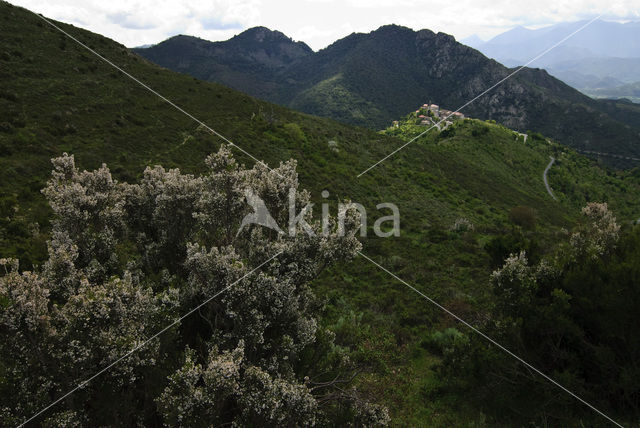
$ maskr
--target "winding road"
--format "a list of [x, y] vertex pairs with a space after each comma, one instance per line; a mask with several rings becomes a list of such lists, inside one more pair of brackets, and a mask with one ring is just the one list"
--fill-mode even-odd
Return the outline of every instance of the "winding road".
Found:
[[548, 193], [553, 199], [557, 201], [557, 199], [553, 193], [548, 183], [547, 174], [549, 170], [555, 161], [554, 157], [550, 156], [550, 160], [551, 159], [549, 163], [545, 169], [543, 175], [543, 180]]

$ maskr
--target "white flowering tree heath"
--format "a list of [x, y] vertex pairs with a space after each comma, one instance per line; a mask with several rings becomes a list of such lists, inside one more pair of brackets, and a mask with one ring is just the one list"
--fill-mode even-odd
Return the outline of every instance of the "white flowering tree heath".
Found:
[[503, 266], [491, 274], [492, 288], [496, 297], [495, 304], [496, 308], [505, 318], [521, 323], [523, 313], [530, 311], [540, 297], [546, 293], [551, 295], [558, 306], [563, 306], [569, 297], [560, 287], [566, 275], [582, 263], [592, 264], [597, 258], [605, 258], [615, 249], [619, 237], [620, 227], [606, 203], [590, 202], [582, 210], [585, 220], [576, 226], [571, 233], [566, 232], [568, 242], [562, 242], [551, 252], [534, 265], [530, 264], [525, 251], [510, 255], [504, 262]]
[[[330, 217], [315, 221], [309, 192], [299, 189], [295, 161], [289, 161], [272, 170], [260, 162], [250, 169], [239, 165], [225, 146], [205, 160], [209, 171], [199, 177], [159, 166], [146, 169], [138, 183], [117, 182], [105, 165], [94, 171], [79, 171], [71, 155], [53, 159], [53, 172], [44, 192], [54, 213], [48, 260], [33, 271], [20, 271], [18, 260], [3, 259], [0, 281], [0, 365], [1, 425], [16, 425], [142, 343], [211, 296], [226, 291], [44, 413], [37, 421], [45, 426], [142, 425], [192, 426], [245, 425], [294, 426], [325, 424], [384, 425], [389, 421], [386, 409], [363, 400], [354, 389], [341, 382], [354, 370], [344, 350], [333, 344], [333, 334], [318, 325], [317, 316], [320, 306], [309, 285], [327, 265], [354, 257], [360, 247], [356, 235], [361, 225], [358, 209], [345, 209], [340, 220]], [[257, 199], [269, 213], [253, 222]]]
[[609, 253], [614, 249], [619, 237], [620, 227], [617, 223], [614, 215], [609, 209], [607, 203], [599, 203], [593, 202], [587, 204], [582, 210], [582, 214], [586, 217], [586, 221], [580, 229], [574, 232], [571, 236], [570, 243], [576, 256], [584, 256], [595, 259]]

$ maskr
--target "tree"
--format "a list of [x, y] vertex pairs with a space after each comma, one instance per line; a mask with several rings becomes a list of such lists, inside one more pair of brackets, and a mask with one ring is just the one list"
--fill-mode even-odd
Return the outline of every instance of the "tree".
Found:
[[354, 235], [359, 221], [356, 211], [349, 211], [347, 233], [322, 236], [320, 221], [314, 221], [310, 209], [303, 216], [316, 234], [298, 233], [290, 235], [254, 226], [237, 231], [249, 208], [244, 202], [245, 189], [249, 188], [264, 201], [274, 219], [284, 225], [289, 213], [289, 194], [294, 189], [296, 207], [305, 207], [309, 201], [309, 192], [300, 191], [295, 162], [289, 161], [272, 170], [260, 162], [249, 170], [239, 165], [225, 146], [205, 160], [210, 170], [200, 177], [158, 167], [147, 168], [138, 184], [116, 182], [105, 165], [93, 172], [78, 171], [72, 155], [53, 159], [54, 170], [44, 192], [55, 214], [48, 261], [37, 270], [20, 272], [17, 260], [1, 260], [6, 272], [0, 279], [0, 334], [4, 343], [0, 352], [0, 390], [3, 424], [16, 425], [93, 374], [217, 292], [222, 294], [81, 389], [42, 416], [49, 426], [122, 424], [131, 425], [207, 426], [221, 424], [313, 425], [318, 422], [384, 424], [389, 420], [385, 409], [362, 400], [354, 390], [345, 390], [328, 378], [341, 380], [354, 369], [341, 348], [334, 345], [331, 334], [319, 326], [316, 317], [320, 306], [308, 283], [334, 261], [352, 258], [361, 246]]
[[[538, 262], [532, 264], [524, 251], [510, 255], [491, 276], [490, 283], [495, 301], [490, 316], [482, 327], [491, 337], [607, 414], [621, 421], [636, 421], [640, 412], [640, 388], [635, 380], [640, 374], [640, 341], [634, 328], [640, 308], [640, 292], [637, 279], [640, 272], [640, 230], [638, 226], [622, 231], [605, 203], [589, 203], [583, 209], [583, 220]], [[546, 421], [562, 415], [585, 421], [598, 417], [567, 394], [558, 394], [557, 388], [494, 347], [487, 347], [478, 336], [470, 336], [470, 345], [458, 349], [467, 356], [445, 361], [446, 374], [465, 378], [468, 389], [473, 389], [502, 412], [509, 409], [532, 420]], [[558, 424], [567, 425], [567, 420], [557, 419]]]
[[570, 240], [571, 248], [571, 254], [578, 258], [587, 257], [594, 260], [611, 252], [614, 248], [619, 237], [620, 227], [617, 223], [613, 214], [608, 208], [607, 203], [588, 203], [582, 210], [583, 215], [585, 216], [587, 221], [581, 225], [572, 235]]
[[537, 219], [536, 218], [536, 213], [534, 209], [530, 207], [526, 206], [516, 206], [510, 210], [509, 215], [509, 219], [511, 222], [528, 230], [533, 230], [535, 227]]

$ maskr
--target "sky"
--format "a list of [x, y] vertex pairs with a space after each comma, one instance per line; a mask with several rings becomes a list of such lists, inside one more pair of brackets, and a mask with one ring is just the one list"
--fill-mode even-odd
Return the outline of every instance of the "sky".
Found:
[[176, 34], [186, 34], [213, 41], [226, 40], [251, 27], [263, 26], [280, 31], [297, 41], [303, 41], [316, 51], [354, 32], [368, 32], [386, 24], [404, 25], [415, 30], [424, 29], [452, 34], [458, 41], [475, 34], [486, 40], [516, 26], [537, 28], [556, 23], [590, 19], [603, 13], [603, 19], [619, 21], [640, 21], [640, 0], [525, 0], [270, 0], [75, 0], [8, 0], [13, 4], [22, 6], [47, 17], [72, 24], [106, 36], [130, 47], [157, 43]]

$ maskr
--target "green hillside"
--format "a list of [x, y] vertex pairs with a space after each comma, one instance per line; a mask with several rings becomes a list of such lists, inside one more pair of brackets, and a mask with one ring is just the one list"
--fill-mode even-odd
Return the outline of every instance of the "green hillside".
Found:
[[[390, 238], [363, 237], [364, 253], [474, 324], [483, 325], [492, 307], [489, 276], [510, 253], [524, 249], [537, 259], [549, 252], [565, 229], [575, 226], [587, 201], [606, 202], [626, 229], [640, 216], [640, 173], [607, 170], [568, 148], [535, 133], [526, 140], [499, 124], [473, 119], [461, 120], [440, 133], [434, 130], [358, 179], [357, 175], [425, 129], [409, 114], [398, 127], [376, 132], [301, 113], [255, 99], [221, 85], [205, 82], [156, 66], [109, 39], [65, 24], [59, 26], [234, 142], [242, 149], [273, 166], [292, 158], [297, 161], [302, 187], [309, 189], [313, 200], [319, 204], [328, 202], [333, 215], [337, 212], [336, 202], [347, 199], [364, 204], [370, 217], [368, 227], [387, 212], [375, 206], [386, 201], [397, 205], [401, 214], [401, 236]], [[106, 162], [116, 179], [129, 182], [140, 177], [145, 166], [160, 164], [189, 172], [203, 172], [205, 156], [219, 149], [221, 140], [27, 11], [1, 1], [0, 6], [0, 226], [0, 258], [18, 257], [23, 269], [29, 269], [45, 260], [51, 211], [40, 192], [51, 173], [50, 159], [71, 152], [80, 168], [93, 169]], [[363, 258], [334, 267], [313, 282], [317, 294], [326, 300], [323, 323], [335, 331], [337, 341], [363, 369], [355, 382], [371, 400], [388, 406], [395, 426], [511, 426], [542, 422], [560, 412], [574, 426], [603, 422], [588, 409], [573, 401], [543, 408], [526, 405], [501, 408], [441, 380], [443, 355], [426, 344], [434, 333], [456, 325], [451, 320]], [[551, 155], [557, 160], [548, 174], [557, 202], [546, 192], [542, 175]], [[588, 397], [610, 410], [610, 403], [586, 386]], [[255, 161], [236, 149], [235, 157], [249, 166]], [[504, 371], [511, 372], [517, 363], [503, 359]], [[629, 420], [628, 413], [619, 413], [620, 419]], [[321, 196], [322, 190], [330, 191], [328, 199]], [[523, 210], [531, 215], [517, 216]]]

